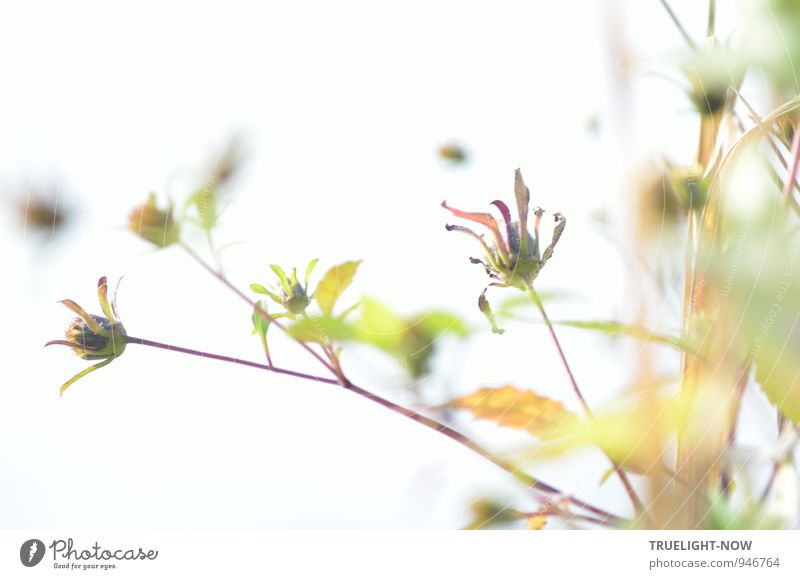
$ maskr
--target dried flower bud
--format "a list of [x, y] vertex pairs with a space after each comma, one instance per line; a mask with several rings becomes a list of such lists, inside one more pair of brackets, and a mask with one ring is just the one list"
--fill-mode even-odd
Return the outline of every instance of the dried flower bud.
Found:
[[108, 364], [123, 353], [126, 347], [128, 339], [126, 331], [119, 319], [116, 309], [115, 302], [109, 302], [107, 294], [107, 281], [105, 276], [98, 280], [98, 296], [100, 305], [105, 316], [90, 315], [83, 308], [69, 298], [60, 302], [79, 316], [71, 322], [65, 334], [66, 340], [53, 340], [44, 345], [62, 345], [71, 348], [76, 355], [84, 359], [91, 360], [103, 359], [102, 361], [80, 372], [63, 384], [60, 390], [61, 395], [74, 382], [91, 372]]
[[113, 322], [101, 316], [88, 315], [102, 332], [95, 331], [83, 318], [78, 317], [73, 320], [65, 333], [67, 341], [73, 344], [73, 351], [80, 357], [88, 360], [101, 359], [110, 356], [118, 356], [122, 354], [126, 346], [126, 333], [123, 325], [118, 322]]

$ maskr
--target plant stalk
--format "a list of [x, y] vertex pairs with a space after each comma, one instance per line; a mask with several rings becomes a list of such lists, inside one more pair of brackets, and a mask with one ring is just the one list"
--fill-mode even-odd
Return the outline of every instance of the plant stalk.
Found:
[[[221, 272], [210, 265], [204, 260], [193, 250], [188, 245], [181, 243], [181, 247], [200, 265], [214, 277], [252, 307], [258, 315], [272, 324], [288, 335], [288, 330], [285, 325], [279, 322], [259, 306], [248, 296], [228, 280]], [[334, 367], [307, 344], [300, 341], [295, 341], [314, 357], [333, 374], [338, 375]], [[269, 354], [267, 353], [268, 363], [272, 363]]]
[[[586, 414], [591, 420], [594, 416], [579, 387], [556, 333], [553, 325], [547, 314], [542, 301], [531, 284], [526, 284], [529, 295], [535, 304], [547, 328], [568, 376], [573, 390], [576, 396], [579, 400]], [[638, 517], [642, 517], [646, 520], [646, 508], [637, 494], [626, 474], [620, 465], [604, 452], [611, 462], [624, 488], [636, 511]]]
[[[341, 380], [317, 376], [237, 358], [129, 336], [126, 341], [131, 344], [136, 344], [255, 368], [271, 372], [338, 386], [343, 388], [444, 435], [481, 456], [512, 475], [519, 481], [530, 488], [544, 493], [565, 496], [560, 490], [528, 474], [500, 459], [467, 436], [446, 425], [386, 399], [354, 384], [345, 378]], [[606, 524], [617, 524], [627, 522], [619, 517], [574, 497], [569, 497], [570, 502], [576, 506], [597, 516]]]

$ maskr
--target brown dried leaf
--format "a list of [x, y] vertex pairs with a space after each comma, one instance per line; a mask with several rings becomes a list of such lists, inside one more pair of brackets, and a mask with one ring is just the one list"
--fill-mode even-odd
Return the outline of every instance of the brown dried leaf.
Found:
[[577, 420], [576, 416], [565, 409], [562, 403], [538, 395], [531, 391], [523, 391], [510, 385], [497, 388], [482, 388], [471, 394], [454, 399], [451, 403], [454, 407], [468, 410], [477, 418], [488, 419], [506, 427], [524, 430], [540, 438], [551, 438], [559, 435], [559, 431], [566, 433], [570, 424]]

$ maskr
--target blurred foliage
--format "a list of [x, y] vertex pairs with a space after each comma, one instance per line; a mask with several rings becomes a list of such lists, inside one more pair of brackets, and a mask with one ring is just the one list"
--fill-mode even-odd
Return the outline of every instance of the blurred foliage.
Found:
[[692, 52], [683, 66], [683, 72], [690, 84], [689, 97], [698, 113], [703, 116], [712, 117], [732, 107], [734, 96], [734, 91], [740, 87], [744, 78], [747, 67], [746, 62], [740, 53], [735, 50], [732, 44], [722, 45], [715, 37], [708, 39], [706, 46], [702, 50]]
[[670, 166], [670, 176], [671, 192], [673, 192], [685, 215], [689, 210], [698, 210], [704, 207], [708, 198], [708, 192], [711, 180], [709, 175], [703, 175], [703, 168], [699, 166], [688, 167]]
[[602, 449], [618, 465], [637, 474], [660, 475], [665, 472], [665, 465], [668, 461], [667, 442], [674, 439], [677, 432], [682, 426], [693, 401], [678, 397], [666, 397], [653, 393], [626, 402], [617, 408], [602, 411], [589, 418], [572, 422], [559, 432], [560, 436], [547, 444], [533, 450], [529, 456], [534, 457], [558, 456], [587, 447], [596, 447]]
[[553, 320], [554, 324], [601, 333], [613, 337], [628, 337], [644, 341], [666, 345], [682, 350], [695, 351], [697, 347], [686, 338], [655, 333], [642, 327], [615, 321], [564, 320]]
[[416, 379], [430, 371], [430, 363], [438, 340], [446, 336], [465, 337], [470, 333], [468, 326], [457, 316], [438, 310], [427, 311], [408, 317], [400, 316], [381, 303], [369, 298], [364, 298], [351, 317], [326, 315], [310, 316], [300, 319], [289, 328], [291, 336], [301, 341], [323, 343], [330, 341], [340, 343], [358, 343], [374, 347], [392, 356]]
[[773, 530], [786, 528], [787, 524], [792, 522], [783, 520], [766, 512], [760, 502], [750, 499], [743, 502], [732, 499], [724, 494], [718, 489], [714, 489], [710, 494], [709, 500], [710, 506], [705, 522], [707, 527], [712, 530]]
[[69, 220], [69, 212], [62, 208], [59, 208], [57, 200], [37, 195], [31, 195], [24, 203], [18, 202], [18, 213], [22, 222], [26, 229], [45, 232], [51, 234], [58, 233]]
[[471, 522], [464, 527], [465, 530], [477, 530], [506, 525], [510, 523], [518, 520], [525, 515], [510, 507], [510, 502], [506, 500], [496, 497], [483, 497], [473, 501], [470, 506], [472, 517]]
[[741, 358], [752, 359], [756, 369], [756, 380], [772, 403], [797, 424], [800, 420], [800, 372], [798, 368], [798, 353], [800, 349], [800, 285], [797, 278], [800, 274], [800, 236], [796, 229], [789, 229], [783, 206], [777, 203], [766, 205], [761, 212], [744, 217], [728, 215], [729, 239], [720, 251], [710, 250], [703, 256], [707, 259], [711, 282], [722, 288], [722, 296], [736, 313], [736, 331], [731, 340], [731, 347], [735, 348]]
[[180, 241], [180, 225], [174, 220], [172, 204], [162, 208], [157, 205], [156, 195], [151, 193], [145, 203], [132, 209], [128, 218], [128, 229], [143, 239], [159, 247], [166, 247]]
[[746, 50], [743, 59], [762, 72], [776, 91], [783, 94], [797, 94], [797, 64], [800, 60], [800, 4], [795, 0], [766, 0], [761, 6], [746, 46]]
[[469, 156], [466, 149], [463, 146], [456, 143], [447, 143], [440, 146], [438, 150], [438, 154], [439, 158], [453, 165], [459, 165], [468, 161]]

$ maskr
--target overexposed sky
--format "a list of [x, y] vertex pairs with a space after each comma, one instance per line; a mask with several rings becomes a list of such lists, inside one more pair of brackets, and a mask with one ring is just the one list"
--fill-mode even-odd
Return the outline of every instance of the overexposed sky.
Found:
[[[249, 151], [245, 171], [237, 180], [218, 235], [228, 275], [238, 286], [271, 282], [270, 263], [303, 268], [311, 258], [321, 258], [318, 272], [347, 259], [365, 259], [348, 298], [372, 295], [405, 313], [442, 306], [484, 326], [475, 304], [486, 278], [466, 258], [477, 250], [466, 237], [446, 233], [442, 198], [464, 209], [483, 210], [493, 198], [512, 198], [513, 169], [521, 166], [535, 203], [569, 218], [558, 252], [540, 277], [540, 288], [568, 289], [579, 296], [556, 313], [605, 319], [624, 315], [627, 271], [614, 242], [600, 233], [591, 216], [601, 210], [612, 213], [626, 197], [624, 151], [684, 150], [697, 139], [690, 105], [677, 88], [661, 80], [640, 80], [652, 62], [675, 63], [682, 43], [658, 2], [585, 2], [410, 2], [138, 3], [122, 8], [105, 3], [25, 3], [0, 10], [0, 57], [4, 87], [0, 117], [0, 180], [5, 198], [52, 185], [73, 218], [69, 229], [54, 239], [26, 231], [4, 210], [0, 250], [7, 274], [0, 293], [6, 305], [0, 409], [0, 516], [5, 527], [454, 527], [467, 522], [466, 502], [478, 493], [498, 489], [511, 498], [520, 492], [501, 471], [441, 436], [342, 391], [252, 370], [130, 346], [124, 357], [77, 383], [60, 399], [57, 387], [86, 364], [65, 350], [40, 348], [49, 339], [59, 338], [71, 315], [56, 301], [68, 297], [96, 312], [95, 280], [124, 276], [118, 303], [129, 334], [256, 360], [262, 356], [246, 307], [175, 248], [158, 253], [124, 230], [126, 214], [151, 191], [181, 200], [232, 135], [241, 135]], [[450, 346], [430, 384], [463, 392], [511, 382], [577, 406], [542, 327], [519, 324], [499, 338], [485, 330], [469, 343]], [[600, 403], [627, 384], [620, 348], [565, 329], [564, 344], [590, 401]], [[622, 512], [627, 508], [615, 480], [598, 489], [604, 459], [590, 454], [534, 469], [544, 479]], [[635, 71], [633, 120], [648, 119], [629, 143], [615, 129], [614, 56], [608, 53], [610, 31], [623, 31], [640, 60]], [[404, 378], [394, 366], [368, 350], [349, 356], [361, 384], [407, 403]], [[275, 358], [283, 366], [317, 372], [314, 361], [273, 333]], [[449, 167], [436, 157], [437, 146], [452, 139], [465, 144], [472, 158], [464, 167]], [[705, 24], [700, 2], [672, 2], [699, 39]], [[519, 440], [495, 427], [456, 423], [490, 445]], [[586, 128], [592, 118], [600, 123], [596, 133]], [[624, 245], [630, 232], [615, 232]]]

